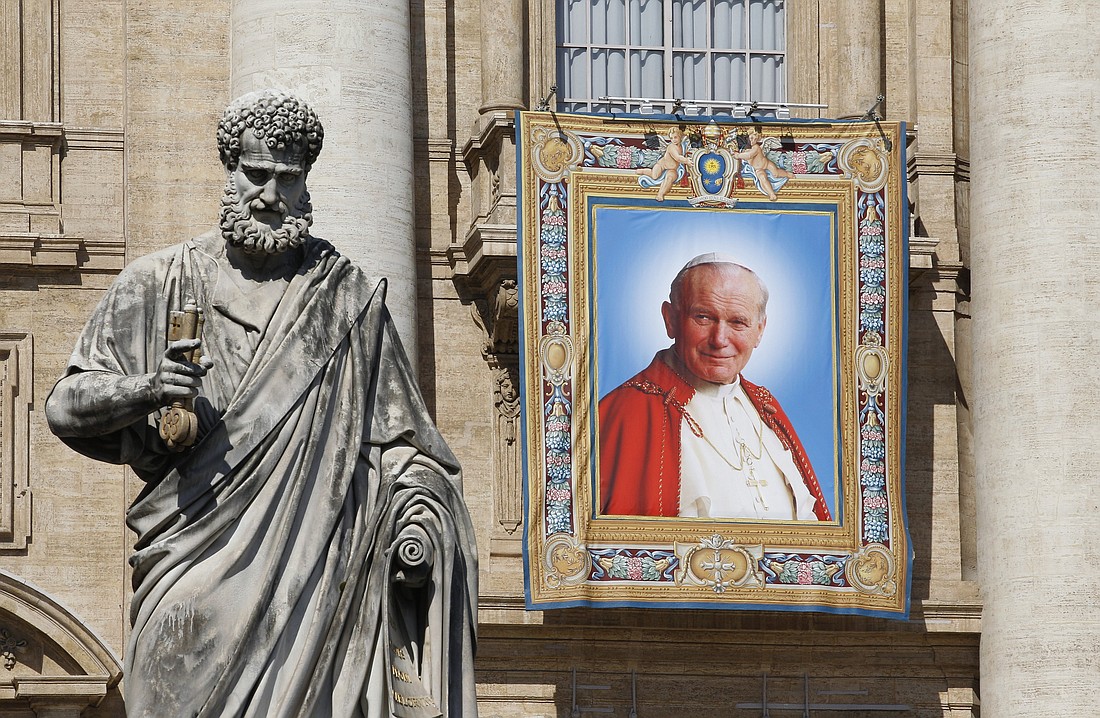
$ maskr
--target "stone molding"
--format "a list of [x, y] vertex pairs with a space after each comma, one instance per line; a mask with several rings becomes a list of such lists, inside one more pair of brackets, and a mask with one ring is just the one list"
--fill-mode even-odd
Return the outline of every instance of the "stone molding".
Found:
[[79, 716], [83, 709], [97, 704], [122, 677], [122, 667], [119, 660], [99, 637], [68, 609], [40, 589], [12, 574], [0, 569], [0, 627], [8, 635], [14, 661], [11, 668], [0, 664], [0, 714], [28, 703], [38, 715]]
[[914, 236], [911, 234], [909, 240], [909, 259], [910, 279], [911, 283], [927, 271], [933, 269], [936, 249], [940, 243], [938, 238]]
[[33, 403], [33, 340], [29, 333], [0, 330], [0, 550], [26, 548], [31, 532], [31, 490], [29, 486], [29, 416]]
[[64, 145], [67, 150], [92, 150], [125, 151], [125, 142], [124, 131], [120, 129], [90, 128], [82, 127], [69, 127], [64, 129]]
[[60, 186], [60, 157], [64, 131], [61, 123], [0, 119], [0, 176], [11, 178], [0, 191], [0, 232], [51, 234], [61, 233]]
[[456, 163], [462, 159], [457, 151], [455, 141], [449, 138], [432, 138], [416, 138], [414, 145], [414, 156], [417, 163], [425, 161], [429, 162]]
[[62, 122], [36, 122], [28, 120], [0, 119], [0, 139], [20, 138], [24, 140], [42, 138], [48, 138], [49, 142], [61, 138], [64, 132]]
[[970, 182], [970, 164], [968, 160], [952, 152], [942, 153], [926, 153], [918, 151], [910, 153], [907, 159], [907, 170], [909, 182], [915, 182], [923, 175], [951, 176], [958, 181]]
[[81, 237], [56, 233], [12, 232], [0, 231], [0, 265], [13, 265], [26, 267], [77, 268], [81, 263], [79, 259], [83, 241]]
[[519, 346], [518, 285], [516, 278], [500, 280], [488, 298], [475, 301], [472, 308], [472, 318], [485, 334], [483, 355], [492, 373], [493, 411], [494, 424], [492, 454], [494, 473], [494, 513], [498, 524], [511, 536], [522, 523], [522, 490], [519, 376], [518, 351]]
[[112, 152], [125, 150], [123, 130], [87, 128], [67, 128], [60, 122], [36, 122], [25, 120], [0, 119], [0, 171], [6, 170], [9, 176], [21, 178], [0, 201], [0, 266], [33, 269], [70, 269], [120, 271], [124, 264], [125, 243], [123, 239], [86, 241], [82, 236], [64, 231], [61, 191], [62, 163], [67, 152], [74, 151]]
[[32, 269], [66, 269], [120, 271], [125, 263], [125, 244], [123, 240], [89, 240], [74, 234], [19, 232], [0, 231], [0, 268], [20, 267]]
[[473, 136], [462, 147], [462, 156], [471, 177], [474, 219], [462, 240], [448, 248], [447, 255], [456, 284], [466, 287], [477, 298], [487, 297], [504, 279], [516, 279], [517, 209], [515, 163], [514, 116], [511, 112], [495, 111], [480, 117]]

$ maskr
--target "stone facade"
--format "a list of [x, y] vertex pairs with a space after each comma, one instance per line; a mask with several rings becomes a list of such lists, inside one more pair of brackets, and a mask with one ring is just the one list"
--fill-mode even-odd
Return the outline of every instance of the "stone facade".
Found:
[[[482, 716], [567, 716], [577, 707], [611, 708], [616, 716], [761, 715], [761, 704], [831, 704], [840, 715], [862, 715], [856, 705], [894, 706], [898, 716], [977, 716], [980, 673], [989, 716], [1086, 715], [1098, 676], [1095, 641], [1097, 577], [1091, 538], [1096, 533], [1095, 462], [1076, 437], [1094, 434], [1093, 406], [1100, 379], [1088, 354], [1098, 302], [1090, 267], [1098, 261], [1091, 186], [1063, 168], [1072, 162], [1095, 174], [1095, 101], [1097, 40], [1072, 34], [1100, 19], [1087, 2], [1040, 13], [1020, 2], [921, 0], [800, 0], [788, 3], [788, 92], [791, 102], [829, 103], [828, 116], [860, 116], [884, 93], [886, 117], [908, 121], [913, 234], [910, 279], [907, 508], [915, 552], [912, 615], [905, 623], [858, 617], [748, 612], [524, 609], [515, 415], [515, 185], [511, 109], [537, 104], [554, 82], [555, 6], [551, 0], [420, 0], [403, 3], [345, 3], [355, 15], [310, 24], [326, 3], [219, 0], [25, 0], [0, 7], [0, 657], [0, 715], [22, 716], [124, 716], [117, 688], [127, 627], [129, 536], [122, 516], [141, 484], [129, 471], [83, 460], [56, 441], [45, 426], [42, 405], [100, 294], [126, 261], [203, 232], [214, 224], [224, 178], [215, 147], [215, 120], [232, 95], [270, 81], [315, 96], [330, 135], [318, 166], [317, 233], [343, 246], [370, 270], [393, 276], [391, 292], [403, 301], [405, 341], [418, 351], [422, 389], [445, 437], [464, 465], [466, 495], [478, 534], [481, 568], [478, 676]], [[1052, 159], [1005, 166], [1003, 147], [1038, 146], [1041, 139]], [[343, 235], [378, 212], [394, 227], [365, 237]], [[363, 189], [343, 197], [323, 190], [349, 179]], [[969, 184], [972, 136], [976, 171], [973, 224]], [[1049, 627], [1028, 628], [1047, 607], [1057, 611]], [[1036, 304], [1035, 294], [1064, 284], [1065, 289]], [[1050, 589], [1075, 575], [1067, 594]]]

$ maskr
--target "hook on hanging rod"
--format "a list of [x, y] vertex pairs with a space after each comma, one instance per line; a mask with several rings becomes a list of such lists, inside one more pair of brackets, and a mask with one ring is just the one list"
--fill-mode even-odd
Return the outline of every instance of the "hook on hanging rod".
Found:
[[878, 120], [883, 119], [877, 112], [880, 107], [885, 100], [885, 96], [883, 94], [879, 94], [874, 103], [865, 114], [862, 119], [867, 120]]
[[542, 98], [537, 107], [537, 111], [550, 111], [550, 101], [552, 97], [554, 97], [557, 91], [557, 85], [552, 83], [546, 95]]

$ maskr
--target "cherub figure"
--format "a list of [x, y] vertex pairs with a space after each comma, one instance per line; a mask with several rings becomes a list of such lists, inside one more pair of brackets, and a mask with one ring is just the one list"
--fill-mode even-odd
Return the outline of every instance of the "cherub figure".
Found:
[[780, 167], [766, 155], [767, 151], [779, 149], [780, 144], [777, 138], [773, 137], [764, 138], [761, 133], [753, 131], [748, 136], [750, 145], [747, 149], [733, 152], [734, 157], [745, 162], [746, 172], [754, 182], [760, 191], [773, 201], [777, 200], [777, 191], [783, 187], [789, 179], [793, 179], [795, 175]]
[[668, 130], [668, 140], [662, 157], [650, 168], [639, 168], [635, 171], [640, 175], [639, 183], [642, 187], [647, 188], [658, 186], [656, 201], [663, 201], [674, 182], [682, 178], [688, 161], [688, 141], [680, 127], [674, 126]]

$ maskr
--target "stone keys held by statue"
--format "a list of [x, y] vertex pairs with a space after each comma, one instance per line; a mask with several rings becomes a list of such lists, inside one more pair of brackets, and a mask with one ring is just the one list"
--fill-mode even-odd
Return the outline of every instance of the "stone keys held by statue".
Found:
[[[198, 431], [198, 420], [193, 408], [193, 398], [174, 400], [169, 409], [160, 422], [159, 432], [170, 450], [180, 452], [195, 444]], [[167, 338], [168, 343], [180, 340], [201, 338], [203, 323], [203, 311], [195, 305], [188, 303], [182, 311], [170, 311]], [[201, 345], [182, 354], [182, 359], [196, 364], [201, 357]]]

